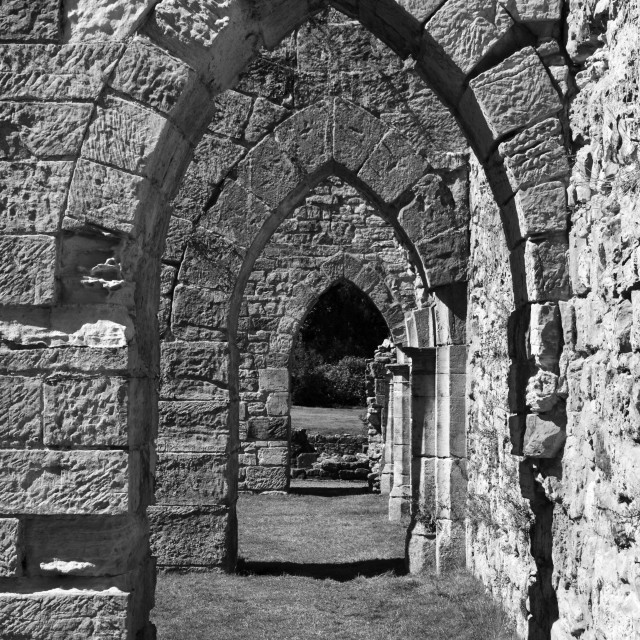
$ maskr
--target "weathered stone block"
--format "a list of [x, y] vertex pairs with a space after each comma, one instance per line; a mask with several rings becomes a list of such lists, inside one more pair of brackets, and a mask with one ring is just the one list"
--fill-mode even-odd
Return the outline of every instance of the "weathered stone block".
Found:
[[119, 451], [6, 451], [0, 451], [0, 509], [7, 514], [115, 514], [128, 511], [129, 501], [129, 481], [136, 482], [138, 470], [131, 467], [128, 453]]
[[33, 164], [0, 162], [0, 230], [10, 233], [52, 233], [56, 231], [65, 206], [66, 196], [74, 165], [72, 162], [38, 162]]
[[266, 411], [269, 416], [286, 416], [289, 414], [290, 404], [290, 397], [288, 392], [272, 392], [267, 399], [266, 404]]
[[306, 173], [311, 173], [331, 159], [333, 155], [333, 103], [324, 101], [298, 112], [276, 128], [275, 134], [279, 144], [293, 161]]
[[443, 287], [458, 282], [464, 282], [467, 278], [469, 249], [469, 238], [467, 229], [451, 229], [446, 233], [417, 242], [416, 246], [423, 261], [429, 287]]
[[566, 414], [562, 408], [550, 413], [528, 415], [526, 421], [526, 428], [524, 436], [523, 455], [530, 457], [545, 458], [553, 458], [557, 456], [566, 439]]
[[[184, 153], [187, 154], [187, 145], [178, 130], [161, 115], [135, 104], [116, 98], [110, 98], [104, 107], [98, 108], [96, 117], [89, 128], [82, 149], [83, 157], [105, 164], [117, 167], [133, 173], [147, 177], [153, 176], [161, 183], [172, 184], [172, 179], [176, 177], [177, 166], [173, 167], [174, 153], [184, 146]], [[171, 152], [159, 157], [155, 150], [162, 136]]]
[[[251, 151], [238, 168], [238, 180], [245, 189], [251, 192], [266, 203], [270, 207], [277, 207], [300, 183], [302, 179], [302, 174], [300, 170], [278, 144], [273, 137], [267, 137]], [[279, 176], [275, 181], [274, 176]]]
[[247, 142], [252, 143], [256, 143], [268, 134], [277, 124], [285, 119], [290, 114], [289, 110], [266, 99], [259, 95], [254, 102], [252, 112], [244, 134]]
[[288, 438], [289, 424], [289, 416], [285, 417], [254, 417], [249, 419], [248, 424], [248, 438], [255, 440], [285, 440]]
[[181, 61], [171, 56], [165, 51], [147, 41], [136, 39], [130, 42], [124, 54], [120, 60], [110, 84], [113, 88], [121, 93], [130, 95], [140, 102], [156, 108], [165, 113], [171, 113], [175, 107], [187, 84], [193, 75], [193, 71]]
[[288, 463], [288, 447], [270, 447], [260, 449], [258, 453], [258, 464], [265, 466], [286, 466]]
[[318, 453], [302, 453], [297, 456], [296, 460], [296, 464], [297, 468], [302, 469], [308, 469], [312, 468], [313, 464], [318, 460]]
[[159, 451], [190, 452], [202, 452], [221, 453], [226, 450], [229, 435], [228, 420], [228, 401], [224, 397], [218, 400], [209, 402], [201, 401], [173, 402], [160, 401], [159, 406], [159, 421], [157, 447]]
[[212, 291], [204, 288], [187, 286], [180, 284], [175, 288], [172, 315], [172, 332], [175, 337], [185, 341], [198, 340], [224, 339], [227, 330], [228, 296], [225, 292]]
[[83, 2], [65, 5], [65, 21], [64, 26], [65, 38], [72, 42], [83, 42], [95, 40], [102, 43], [108, 33], [108, 38], [118, 42], [125, 40], [135, 31], [144, 15], [150, 11], [153, 5], [153, 0], [132, 0], [128, 2], [115, 0], [94, 0], [89, 4]]
[[62, 640], [74, 638], [81, 638], [89, 640], [126, 640], [129, 636], [128, 624], [130, 605], [130, 594], [113, 587], [105, 590], [87, 589], [55, 589], [30, 593], [0, 593], [0, 627], [5, 638], [28, 638], [32, 640]]
[[540, 370], [528, 381], [526, 399], [527, 405], [536, 413], [550, 412], [557, 403], [559, 399], [557, 395], [558, 377], [556, 374], [548, 371]]
[[57, 41], [60, 35], [60, 8], [57, 0], [6, 0], [0, 7], [0, 40], [14, 40], [37, 41], [48, 40]]
[[63, 45], [59, 46], [51, 44], [34, 44], [27, 47], [22, 44], [0, 44], [0, 96], [5, 100], [13, 99], [24, 100], [95, 100], [104, 87], [104, 77], [122, 49], [123, 45], [100, 42]]
[[167, 399], [206, 400], [213, 400], [228, 383], [228, 345], [224, 342], [177, 342], [163, 343], [161, 347], [161, 368], [162, 374], [161, 397]]
[[[563, 180], [569, 175], [570, 171], [567, 155], [563, 145], [561, 125], [557, 118], [549, 118], [530, 127], [499, 146], [499, 151], [504, 160], [508, 180], [513, 190], [525, 189], [545, 182]], [[557, 193], [547, 193], [541, 197], [552, 197], [556, 202], [561, 196]], [[539, 190], [535, 194], [537, 199], [544, 193]], [[516, 202], [516, 206], [521, 202]]]
[[515, 203], [521, 233], [523, 237], [540, 234], [562, 232], [566, 230], [567, 222], [567, 211], [566, 188], [563, 182], [554, 181], [537, 185], [517, 192], [515, 196]]
[[422, 176], [427, 167], [426, 161], [415, 153], [407, 140], [401, 135], [394, 131], [389, 131], [375, 148], [357, 175], [371, 188], [374, 193], [388, 203], [394, 202], [399, 197]]
[[0, 254], [3, 258], [0, 268], [0, 296], [4, 305], [41, 305], [50, 304], [55, 301], [55, 263], [56, 259], [55, 240], [52, 236], [13, 236], [0, 238]]
[[78, 518], [47, 516], [25, 518], [24, 536], [26, 572], [29, 576], [51, 575], [90, 576], [117, 575], [127, 573], [138, 560], [146, 555], [147, 524], [142, 518], [127, 514], [114, 516], [85, 516]]
[[511, 27], [513, 23], [512, 18], [502, 5], [489, 4], [480, 0], [450, 0], [442, 5], [426, 25], [427, 32], [444, 50], [466, 76]]
[[229, 462], [225, 456], [203, 453], [165, 453], [158, 453], [156, 469], [156, 477], [157, 481], [156, 494], [157, 505], [215, 505], [224, 504], [228, 497], [227, 467]]
[[224, 30], [230, 20], [229, 11], [229, 5], [223, 4], [190, 6], [176, 0], [169, 0], [156, 8], [152, 24], [147, 26], [153, 35], [161, 44], [165, 44], [171, 50], [176, 50], [191, 57], [201, 55], [212, 47], [214, 41]]
[[511, 258], [515, 289], [518, 293], [521, 302], [537, 302], [566, 300], [569, 295], [569, 274], [567, 262], [567, 256], [568, 246], [562, 238], [553, 239], [533, 242], [528, 240], [513, 251]]
[[158, 565], [163, 566], [183, 567], [204, 566], [210, 567], [223, 565], [227, 558], [231, 524], [231, 518], [228, 508], [219, 506], [159, 506], [148, 508], [147, 512], [149, 517], [151, 553], [157, 558]]
[[128, 380], [121, 378], [102, 377], [94, 379], [50, 380], [44, 384], [44, 442], [45, 446], [62, 447], [82, 446], [87, 447], [126, 447], [128, 442]]
[[553, 371], [557, 366], [562, 340], [562, 333], [558, 305], [554, 303], [532, 304], [531, 309], [529, 340], [529, 356], [534, 358], [537, 365], [544, 369]]
[[231, 138], [237, 139], [241, 138], [250, 116], [253, 102], [251, 98], [235, 91], [228, 90], [215, 98], [214, 102], [216, 110], [212, 121], [209, 125], [209, 129], [213, 132]]
[[37, 158], [42, 160], [54, 156], [73, 156], [79, 154], [84, 132], [92, 112], [92, 105], [58, 103], [48, 104], [7, 102], [0, 105], [0, 128], [3, 132], [3, 147], [0, 153], [2, 159], [22, 159]]
[[555, 21], [559, 20], [561, 16], [562, 4], [562, 0], [515, 0], [516, 14], [517, 19], [524, 22]]
[[227, 139], [205, 134], [199, 141], [185, 175], [181, 182], [180, 190], [174, 201], [174, 205], [177, 215], [194, 221], [198, 219], [205, 210], [216, 187], [222, 182], [245, 155], [246, 151], [243, 147]]
[[22, 572], [22, 558], [23, 552], [20, 537], [21, 526], [19, 519], [9, 518], [0, 518], [0, 578], [14, 577], [19, 576]]
[[286, 368], [268, 368], [259, 370], [259, 386], [261, 391], [272, 392], [280, 392], [289, 391], [289, 370]]
[[381, 121], [362, 109], [353, 104], [340, 99], [334, 99], [334, 123], [333, 156], [334, 160], [356, 174], [386, 133], [386, 127]]
[[73, 228], [74, 220], [81, 224], [93, 223], [105, 228], [129, 232], [133, 231], [133, 225], [142, 202], [156, 193], [150, 183], [144, 178], [80, 158], [76, 167], [69, 192], [69, 202], [64, 224], [65, 228]]
[[254, 491], [283, 491], [287, 489], [288, 483], [288, 477], [287, 470], [282, 467], [269, 467], [254, 466], [246, 468], [246, 489]]
[[39, 379], [14, 376], [0, 376], [0, 448], [14, 448], [38, 446], [41, 442], [42, 434], [41, 416], [42, 406], [41, 398], [42, 384]]
[[471, 80], [470, 86], [495, 138], [500, 138], [531, 123], [557, 113], [563, 107], [558, 94], [553, 86], [544, 66], [532, 47], [525, 47], [491, 69]]
[[202, 230], [189, 244], [179, 272], [179, 281], [185, 284], [213, 289], [230, 294], [233, 290], [244, 259], [242, 247], [226, 238], [219, 235]]

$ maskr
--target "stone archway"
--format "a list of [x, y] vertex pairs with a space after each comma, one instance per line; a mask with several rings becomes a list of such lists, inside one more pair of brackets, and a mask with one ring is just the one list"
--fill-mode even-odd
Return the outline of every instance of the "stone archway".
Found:
[[[193, 13], [178, 3], [164, 3], [149, 17], [145, 3], [112, 32], [114, 42], [94, 44], [95, 25], [79, 16], [62, 46], [54, 29], [18, 65], [56, 77], [56, 84], [30, 80], [4, 94], [10, 99], [48, 100], [52, 86], [64, 102], [55, 107], [29, 106], [45, 123], [74, 122], [72, 129], [86, 133], [65, 147], [53, 136], [39, 158], [22, 169], [36, 194], [51, 190], [51, 218], [18, 223], [2, 241], [7, 259], [0, 274], [6, 290], [4, 315], [8, 340], [14, 345], [46, 347], [35, 354], [17, 350], [8, 352], [4, 372], [24, 378], [25, 393], [37, 396], [38, 415], [49, 415], [92, 393], [105, 406], [117, 408], [108, 438], [96, 442], [88, 419], [88, 431], [63, 442], [84, 448], [67, 451], [10, 451], [5, 454], [5, 516], [73, 513], [83, 517], [81, 523], [59, 523], [61, 536], [72, 529], [83, 540], [96, 534], [94, 518], [118, 514], [125, 522], [104, 544], [104, 548], [126, 529], [126, 554], [114, 561], [95, 552], [96, 568], [54, 570], [52, 575], [89, 573], [94, 591], [81, 603], [90, 613], [80, 617], [109, 616], [125, 635], [144, 627], [148, 605], [143, 600], [145, 565], [144, 508], [152, 499], [153, 452], [149, 445], [155, 422], [154, 378], [158, 364], [154, 317], [162, 239], [168, 224], [167, 201], [176, 190], [187, 160], [209, 116], [211, 93], [227, 86], [261, 43], [271, 46], [322, 5], [310, 3], [269, 3], [270, 14], [234, 1], [220, 11]], [[532, 342], [529, 354], [542, 372], [556, 367], [559, 349], [543, 338], [560, 333], [556, 301], [567, 295], [563, 243], [554, 234], [564, 231], [564, 195], [555, 183], [568, 172], [556, 115], [563, 108], [538, 51], [513, 38], [518, 12], [482, 26], [478, 46], [468, 52], [456, 50], [464, 37], [450, 43], [445, 35], [477, 27], [474, 12], [444, 11], [429, 20], [425, 33], [419, 19], [390, 1], [351, 3], [347, 10], [404, 56], [410, 55], [455, 112], [485, 167], [504, 214], [510, 240], [524, 327], [543, 339]], [[75, 595], [45, 596], [45, 617], [73, 601]], [[5, 524], [17, 550], [24, 518], [8, 518]], [[513, 420], [515, 443], [522, 439], [526, 409], [521, 402]], [[14, 474], [43, 477], [43, 481], [14, 491]], [[5, 597], [12, 615], [36, 595]], [[64, 374], [44, 396], [37, 391], [51, 372]], [[113, 383], [100, 379], [106, 375], [128, 384], [128, 403]], [[451, 69], [466, 80], [449, 90], [444, 78]], [[544, 412], [526, 416], [528, 436], [544, 418]], [[529, 190], [542, 192], [549, 207], [538, 211]], [[109, 593], [101, 576], [114, 574], [113, 561], [118, 580], [108, 582], [121, 591]], [[385, 185], [380, 198], [386, 205], [395, 192]], [[261, 189], [249, 167], [251, 191]], [[151, 40], [130, 36], [138, 26]], [[47, 349], [60, 344], [70, 347], [63, 353]], [[513, 390], [521, 400], [526, 380]], [[537, 33], [526, 14], [521, 22]], [[544, 28], [560, 18], [550, 14]], [[61, 442], [46, 435], [44, 445]], [[13, 578], [22, 570], [17, 566], [8, 571]], [[56, 485], [54, 494], [38, 487]], [[62, 468], [64, 483], [56, 484]], [[512, 108], [503, 110], [504, 98]]]
[[[423, 238], [426, 221], [418, 222], [422, 202], [434, 197], [444, 182], [418, 155], [411, 154], [394, 169], [395, 183], [384, 182], [386, 200], [377, 193], [383, 169], [410, 153], [410, 144], [396, 131], [357, 106], [341, 100], [327, 100], [293, 114], [259, 142], [239, 163], [234, 178], [227, 178], [192, 232], [193, 242], [187, 246], [179, 271], [176, 296], [191, 290], [188, 312], [173, 309], [177, 340], [163, 343], [163, 377], [161, 415], [182, 415], [181, 405], [198, 419], [197, 402], [242, 402], [243, 391], [251, 393], [255, 404], [268, 401], [268, 395], [287, 392], [288, 372], [281, 366], [266, 367], [251, 379], [252, 369], [238, 365], [247, 358], [238, 342], [237, 325], [242, 320], [245, 291], [252, 273], [256, 273], [255, 287], [264, 287], [265, 272], [256, 264], [272, 235], [315, 188], [333, 174], [354, 185], [386, 220], [388, 243], [395, 234], [413, 266], [413, 272], [422, 276], [422, 288], [456, 278], [464, 278], [464, 270], [446, 269], [453, 257], [450, 250], [441, 267], [429, 238]], [[188, 477], [203, 478], [194, 484], [217, 486], [205, 464], [222, 462], [219, 451], [189, 448], [170, 454], [170, 438], [178, 437], [172, 416], [168, 431], [161, 431], [163, 450], [158, 454], [158, 507], [151, 508], [157, 533], [153, 549], [168, 564], [191, 562], [185, 554], [169, 557], [166, 550], [184, 547], [185, 535], [173, 535], [183, 519], [192, 536], [199, 531], [212, 545], [211, 561], [218, 563], [220, 545], [227, 544], [230, 555], [222, 564], [232, 565], [234, 545], [217, 536], [213, 541], [211, 532], [224, 531], [234, 537], [235, 474], [233, 461], [213, 473], [224, 473], [226, 480], [210, 494], [176, 494], [170, 486], [189, 487]], [[400, 289], [400, 275], [382, 264], [372, 267], [372, 257], [355, 256], [350, 248], [314, 266], [309, 291], [293, 297], [279, 324], [287, 341], [309, 306], [309, 298], [338, 276], [350, 279], [376, 301], [396, 339], [403, 342], [405, 316], [410, 310], [406, 293], [404, 303], [389, 289]], [[231, 408], [227, 414], [228, 427], [223, 446], [235, 453], [239, 444], [237, 409]], [[279, 151], [280, 140], [301, 141], [307, 151], [291, 163]], [[434, 208], [444, 219], [464, 218], [464, 206], [453, 199]], [[367, 149], [382, 145], [377, 164], [366, 166]], [[207, 376], [215, 383], [204, 389], [201, 379], [203, 370], [196, 362], [208, 358]], [[466, 261], [465, 244], [454, 249], [459, 265]], [[344, 118], [351, 126], [334, 133], [335, 118]], [[265, 415], [252, 421], [267, 426], [280, 420]], [[301, 158], [313, 164], [312, 176], [303, 167]], [[208, 315], [208, 327], [203, 334], [201, 319]], [[392, 260], [406, 262], [401, 250]], [[188, 525], [190, 519], [209, 525]], [[226, 361], [227, 337], [231, 359]], [[312, 154], [323, 148], [318, 161]], [[405, 202], [409, 203], [399, 216], [399, 210]], [[406, 232], [399, 219], [406, 220]]]

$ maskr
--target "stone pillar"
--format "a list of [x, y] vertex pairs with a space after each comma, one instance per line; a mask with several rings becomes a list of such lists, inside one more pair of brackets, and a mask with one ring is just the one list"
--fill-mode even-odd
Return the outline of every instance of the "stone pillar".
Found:
[[390, 401], [393, 407], [392, 429], [393, 459], [393, 486], [390, 493], [389, 508], [389, 520], [399, 520], [405, 515], [409, 515], [411, 498], [411, 398], [410, 367], [409, 363], [399, 363], [388, 367], [393, 377], [393, 394]]
[[408, 552], [409, 569], [411, 573], [419, 573], [424, 570], [436, 566], [436, 401], [436, 348], [405, 348], [404, 350], [411, 358], [412, 444], [411, 448], [412, 458], [411, 464], [412, 476], [412, 520], [409, 531]]
[[436, 393], [437, 397], [436, 426], [437, 433], [436, 452], [437, 457], [436, 474], [436, 555], [437, 569], [439, 573], [465, 566], [466, 561], [465, 540], [465, 515], [467, 491], [466, 442], [466, 368], [467, 346], [448, 345], [437, 348], [436, 363]]
[[387, 405], [386, 418], [383, 423], [383, 437], [384, 445], [380, 486], [381, 495], [390, 495], [393, 485], [393, 394], [393, 377], [389, 371], [387, 378]]

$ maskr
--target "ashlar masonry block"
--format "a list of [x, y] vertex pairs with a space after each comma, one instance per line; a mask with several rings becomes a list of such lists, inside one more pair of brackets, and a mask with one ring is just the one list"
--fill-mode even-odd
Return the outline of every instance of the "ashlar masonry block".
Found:
[[533, 122], [541, 120], [558, 112], [562, 107], [560, 99], [543, 64], [532, 47], [525, 47], [491, 69], [479, 75], [470, 82], [470, 86], [495, 138], [500, 138]]
[[50, 161], [41, 161], [33, 163], [2, 161], [0, 165], [0, 230], [10, 233], [51, 233], [56, 231], [66, 202], [68, 185], [73, 172], [74, 163], [69, 161], [56, 162]]
[[126, 512], [129, 507], [129, 480], [136, 481], [138, 470], [129, 464], [129, 453], [120, 451], [51, 451], [40, 450], [22, 451], [1, 450], [0, 455], [0, 510], [6, 514], [113, 514]]
[[0, 447], [15, 448], [38, 446], [42, 439], [41, 413], [42, 409], [41, 394], [42, 383], [39, 379], [16, 376], [0, 376]]
[[221, 506], [155, 506], [148, 509], [151, 533], [151, 551], [161, 566], [220, 566], [226, 557], [231, 517], [228, 508]]
[[0, 578], [20, 576], [21, 570], [22, 551], [19, 538], [20, 534], [20, 520], [13, 518], [0, 518]]
[[466, 75], [512, 26], [513, 20], [501, 4], [495, 5], [478, 0], [450, 0], [444, 3], [426, 25], [427, 31], [453, 60], [453, 61]]
[[160, 453], [158, 457], [156, 468], [157, 485], [156, 492], [157, 503], [164, 505], [212, 505], [221, 504], [226, 501], [228, 489], [227, 476], [227, 467], [228, 461], [225, 456], [205, 453]]
[[72, 638], [81, 638], [88, 640], [125, 640], [129, 639], [130, 601], [130, 594], [113, 587], [105, 590], [83, 589], [55, 589], [30, 593], [0, 593], [0, 628], [5, 638], [28, 638], [32, 640], [64, 640]]
[[261, 391], [272, 392], [284, 392], [289, 390], [289, 370], [286, 368], [268, 368], [259, 370], [259, 387]]
[[41, 305], [53, 303], [55, 299], [55, 263], [56, 255], [54, 238], [49, 236], [35, 235], [33, 236], [6, 236], [0, 239], [0, 254], [3, 258], [0, 268], [0, 297], [5, 305]]
[[101, 377], [101, 378], [48, 381], [44, 386], [44, 442], [46, 446], [99, 446], [126, 447], [128, 440], [127, 426], [128, 406], [128, 380], [121, 378]]

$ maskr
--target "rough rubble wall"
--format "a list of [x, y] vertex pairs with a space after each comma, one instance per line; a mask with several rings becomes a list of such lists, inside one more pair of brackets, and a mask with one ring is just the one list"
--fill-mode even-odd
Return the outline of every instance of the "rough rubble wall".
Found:
[[568, 50], [577, 66], [576, 84], [579, 91], [570, 108], [571, 131], [577, 154], [569, 192], [572, 218], [569, 253], [573, 298], [563, 310], [565, 345], [561, 365], [568, 412], [567, 437], [561, 469], [543, 473], [545, 490], [555, 503], [553, 537], [554, 582], [559, 606], [558, 638], [609, 639], [640, 637], [640, 419], [640, 268], [640, 170], [639, 161], [640, 125], [640, 4], [635, 0], [610, 2], [571, 2]]
[[528, 503], [522, 496], [519, 479], [519, 458], [513, 455], [509, 421], [509, 382], [511, 362], [509, 347], [509, 321], [515, 307], [510, 262], [499, 211], [493, 199], [482, 170], [476, 162], [472, 162], [471, 181], [471, 247], [468, 314], [468, 334], [469, 340], [467, 422], [468, 487], [467, 565], [489, 588], [494, 596], [517, 622], [520, 635], [527, 638], [527, 614], [530, 610], [529, 594], [530, 580], [535, 574], [535, 564], [529, 550], [531, 542], [529, 532], [531, 516]]
[[[469, 436], [469, 565], [518, 620], [520, 633], [527, 637], [526, 614], [543, 594], [530, 588], [540, 573], [528, 549], [542, 557], [553, 574], [539, 587], [556, 602], [551, 631], [553, 640], [634, 638], [640, 635], [639, 513], [636, 503], [640, 488], [639, 392], [640, 360], [638, 274], [640, 171], [638, 167], [640, 71], [639, 60], [640, 7], [637, 2], [571, 2], [569, 11], [567, 50], [576, 66], [575, 94], [568, 116], [576, 159], [568, 191], [571, 219], [569, 262], [573, 297], [561, 306], [564, 345], [556, 393], [567, 402], [566, 444], [560, 461], [531, 460], [529, 469], [510, 453], [508, 382], [512, 352], [506, 337], [513, 308], [513, 294], [506, 249], [496, 208], [479, 173], [472, 171], [472, 226], [469, 325], [471, 338]], [[536, 544], [536, 519], [523, 495], [540, 504], [545, 497], [553, 504], [552, 525], [542, 525], [549, 539], [541, 547]], [[486, 246], [503, 246], [500, 252], [486, 252]]]

